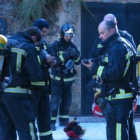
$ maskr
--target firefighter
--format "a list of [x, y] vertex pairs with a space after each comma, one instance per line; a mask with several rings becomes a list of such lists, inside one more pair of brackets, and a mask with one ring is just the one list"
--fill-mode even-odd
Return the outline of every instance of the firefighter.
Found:
[[[115, 23], [111, 20], [105, 20], [100, 23], [98, 29], [102, 43], [103, 46], [106, 51], [103, 58], [101, 59], [106, 63], [100, 63], [89, 61], [89, 64], [87, 64], [83, 63], [83, 65], [89, 68], [92, 74], [96, 74], [99, 78], [101, 78], [103, 83], [102, 86], [102, 94], [95, 99], [97, 104], [98, 104], [102, 111], [106, 119], [107, 125], [107, 139], [109, 140], [116, 139], [116, 140], [120, 139], [124, 140], [133, 139], [129, 134], [128, 132], [133, 129], [135, 131], [132, 127], [128, 122], [130, 118], [129, 117], [130, 113], [131, 115], [132, 109], [133, 101], [135, 97], [134, 93], [135, 93], [133, 89], [135, 88], [133, 79], [135, 75], [134, 74], [135, 63], [134, 62], [135, 52], [134, 48], [132, 48], [131, 44], [127, 42], [124, 38], [121, 38], [119, 34]], [[135, 140], [137, 139], [136, 137]]]
[[35, 83], [34, 84], [34, 85], [36, 89], [34, 92], [35, 97], [36, 101], [36, 105], [35, 105], [37, 117], [37, 122], [39, 134], [40, 140], [52, 140], [53, 138], [52, 139], [51, 121], [50, 108], [49, 93], [49, 71], [50, 65], [56, 64], [54, 59], [48, 52], [48, 47], [45, 41], [45, 36], [46, 38], [47, 31], [49, 28], [49, 23], [44, 19], [38, 19], [34, 22], [33, 26], [34, 26], [40, 29], [42, 38], [40, 43], [37, 45], [36, 50], [37, 48], [39, 59], [40, 57], [41, 66], [43, 74], [43, 78], [42, 80]]
[[0, 94], [0, 140], [16, 140], [17, 138], [16, 131], [18, 135], [20, 140], [30, 140], [34, 139], [36, 140], [38, 139], [36, 134], [35, 119], [35, 113], [33, 107], [33, 105], [31, 99], [31, 83], [40, 80], [42, 77], [42, 73], [37, 56], [37, 51], [36, 51], [34, 43], [35, 43], [39, 42], [41, 38], [41, 34], [39, 30], [36, 28], [27, 28], [24, 32], [19, 32], [19, 33], [12, 35], [8, 37], [8, 46], [7, 44], [9, 51], [8, 58], [8, 62], [5, 71], [4, 80], [1, 84], [3, 88], [3, 84], [4, 86], [3, 90]]
[[[101, 38], [98, 38], [95, 42], [93, 46], [91, 51], [90, 52], [89, 58], [94, 60], [97, 59], [100, 61], [101, 57], [105, 54], [106, 49], [103, 47], [101, 42], [102, 42]], [[121, 37], [125, 38], [127, 41], [127, 42], [131, 43], [132, 47], [133, 47], [135, 52], [136, 52], [136, 46], [132, 36], [126, 31], [118, 30], [117, 24], [117, 20], [115, 16], [112, 14], [106, 14], [103, 19], [103, 20], [107, 20], [109, 19], [113, 21], [116, 25], [116, 28]], [[135, 126], [133, 122], [134, 115], [133, 110], [131, 114], [130, 113], [130, 117], [129, 121], [130, 125], [132, 125], [132, 127], [130, 127], [129, 135], [130, 139], [131, 139], [131, 138], [135, 140], [136, 138], [137, 140], [137, 137], [135, 133]], [[95, 81], [94, 81], [92, 77], [91, 80], [87, 85], [87, 87], [86, 85], [87, 89], [91, 90], [93, 86]], [[135, 84], [137, 85], [137, 80], [135, 80]]]
[[57, 61], [55, 65], [51, 67], [51, 86], [52, 84], [51, 93], [51, 113], [52, 113], [51, 117], [51, 121], [52, 129], [55, 130], [57, 130], [56, 129], [55, 125], [57, 116], [58, 109], [59, 107], [59, 125], [61, 126], [65, 126], [68, 122], [69, 124], [69, 112], [71, 104], [72, 98], [72, 91], [71, 93], [72, 88], [72, 84], [75, 80], [75, 78], [76, 72], [74, 68], [74, 64], [78, 65], [79, 63], [80, 65], [80, 53], [77, 48], [72, 42], [71, 40], [72, 38], [75, 34], [75, 30], [73, 26], [71, 24], [67, 23], [63, 25], [60, 30], [60, 39], [57, 41], [56, 41], [50, 45], [51, 53], [51, 55], [55, 56], [56, 61]]

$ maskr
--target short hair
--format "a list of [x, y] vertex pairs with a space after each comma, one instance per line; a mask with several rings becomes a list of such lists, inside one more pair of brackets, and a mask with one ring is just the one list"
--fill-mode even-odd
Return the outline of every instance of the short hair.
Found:
[[109, 30], [113, 28], [116, 29], [116, 26], [115, 22], [109, 19], [110, 20], [107, 20], [105, 21], [106, 29]]
[[33, 24], [33, 26], [39, 28], [41, 31], [45, 26], [48, 30], [49, 28], [49, 24], [47, 20], [40, 18], [42, 19], [37, 19]]
[[41, 39], [41, 34], [40, 30], [36, 27], [30, 27], [26, 29], [25, 30], [24, 32], [31, 37], [32, 36], [36, 36], [37, 37], [37, 41], [40, 41]]
[[109, 20], [109, 19], [115, 22], [117, 21], [116, 16], [113, 14], [110, 13], [105, 15], [103, 20]]

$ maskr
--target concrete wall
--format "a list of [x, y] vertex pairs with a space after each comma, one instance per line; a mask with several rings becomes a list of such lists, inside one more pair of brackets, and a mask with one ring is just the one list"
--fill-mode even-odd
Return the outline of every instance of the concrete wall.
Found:
[[[67, 22], [71, 23], [75, 28], [76, 32], [76, 36], [74, 38], [73, 36], [73, 41], [80, 51], [81, 49], [81, 7], [79, 1], [80, 0], [60, 0], [62, 1], [58, 3], [55, 10], [56, 14], [56, 16], [53, 21], [53, 24], [51, 24], [50, 29], [47, 36], [46, 40], [48, 43], [52, 43], [53, 41], [57, 39], [61, 25], [62, 25]], [[0, 18], [2, 18], [6, 20], [7, 24], [7, 34], [9, 34], [14, 33], [21, 30], [21, 31], [25, 29], [25, 25], [22, 24], [22, 18], [16, 18], [16, 13], [19, 11], [16, 11], [16, 4], [15, 6], [13, 0], [0, 0]], [[75, 67], [78, 73], [76, 79], [76, 80], [73, 85], [73, 98], [71, 110], [71, 115], [80, 115], [81, 113], [81, 67], [80, 65]], [[129, 2], [134, 3], [140, 3], [140, 0], [83, 0], [86, 2], [106, 2], [125, 3]]]

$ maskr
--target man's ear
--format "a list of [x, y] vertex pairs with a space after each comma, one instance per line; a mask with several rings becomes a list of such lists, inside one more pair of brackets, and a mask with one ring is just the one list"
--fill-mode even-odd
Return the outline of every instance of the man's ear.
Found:
[[116, 30], [114, 29], [116, 28], [111, 28], [110, 30], [111, 34], [114, 34]]

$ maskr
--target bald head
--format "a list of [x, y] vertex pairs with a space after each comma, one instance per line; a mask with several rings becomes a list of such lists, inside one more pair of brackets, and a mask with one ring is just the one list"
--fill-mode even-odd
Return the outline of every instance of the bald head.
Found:
[[103, 19], [104, 20], [112, 20], [116, 25], [117, 23], [117, 21], [115, 15], [111, 14], [106, 14]]
[[102, 21], [99, 25], [98, 29], [100, 36], [100, 38], [104, 41], [105, 40], [112, 35], [117, 32], [116, 28], [116, 24], [111, 20], [106, 20]]

